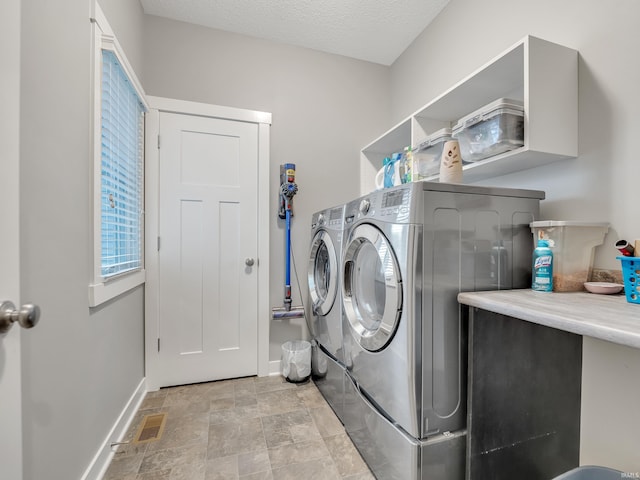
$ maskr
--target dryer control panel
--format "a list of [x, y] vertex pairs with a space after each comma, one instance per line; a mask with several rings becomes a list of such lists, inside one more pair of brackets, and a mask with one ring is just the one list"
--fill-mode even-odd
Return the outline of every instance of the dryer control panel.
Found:
[[379, 216], [386, 221], [405, 222], [408, 218], [412, 190], [409, 188], [405, 188], [392, 191], [387, 191], [383, 193], [379, 215]]
[[383, 209], [395, 207], [405, 204], [405, 194], [406, 190], [397, 190], [395, 191], [384, 192], [382, 199], [382, 204], [381, 206]]
[[407, 184], [380, 191], [374, 192], [368, 195], [355, 200], [346, 205], [344, 217], [345, 228], [357, 221], [365, 218], [382, 220], [386, 222], [408, 223], [409, 214], [412, 195], [412, 191], [417, 189], [414, 184]]

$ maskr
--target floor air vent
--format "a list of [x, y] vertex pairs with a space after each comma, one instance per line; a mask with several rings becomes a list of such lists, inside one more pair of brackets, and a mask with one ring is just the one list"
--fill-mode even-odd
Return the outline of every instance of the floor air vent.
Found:
[[146, 443], [159, 440], [163, 433], [166, 420], [166, 413], [161, 413], [159, 414], [154, 414], [146, 415], [143, 419], [135, 437], [133, 443], [139, 444], [140, 443]]

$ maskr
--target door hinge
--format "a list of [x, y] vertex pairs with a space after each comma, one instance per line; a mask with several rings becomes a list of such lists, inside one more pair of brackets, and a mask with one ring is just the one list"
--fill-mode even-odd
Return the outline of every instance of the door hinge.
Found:
[[158, 235], [157, 240], [157, 251], [161, 250], [160, 249], [160, 238]]
[[157, 344], [158, 352], [160, 352], [160, 338], [157, 339]]
[[158, 135], [157, 138], [157, 148], [160, 149], [160, 135]]

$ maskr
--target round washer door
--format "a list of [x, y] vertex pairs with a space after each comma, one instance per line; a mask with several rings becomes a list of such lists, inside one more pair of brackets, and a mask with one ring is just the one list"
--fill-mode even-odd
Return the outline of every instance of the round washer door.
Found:
[[379, 229], [370, 224], [361, 224], [356, 227], [350, 236], [345, 252], [343, 266], [343, 301], [345, 314], [355, 339], [367, 351], [378, 351], [384, 348], [392, 339], [398, 324], [402, 303], [402, 284], [397, 259], [387, 239]]
[[316, 314], [324, 316], [331, 310], [337, 295], [338, 285], [338, 261], [335, 247], [328, 233], [324, 230], [319, 230], [314, 237], [311, 243], [310, 254], [308, 269], [308, 282], [313, 311]]

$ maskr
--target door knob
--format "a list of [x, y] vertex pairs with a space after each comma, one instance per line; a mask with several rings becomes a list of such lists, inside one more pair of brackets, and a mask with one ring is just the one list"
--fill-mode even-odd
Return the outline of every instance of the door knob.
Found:
[[37, 305], [31, 304], [24, 304], [18, 311], [12, 302], [8, 301], [2, 301], [0, 304], [0, 334], [7, 332], [11, 327], [13, 323], [17, 321], [22, 328], [31, 328], [38, 323], [40, 315], [40, 309]]
[[250, 267], [253, 266], [255, 262], [253, 258], [246, 258], [245, 261], [246, 266]]

